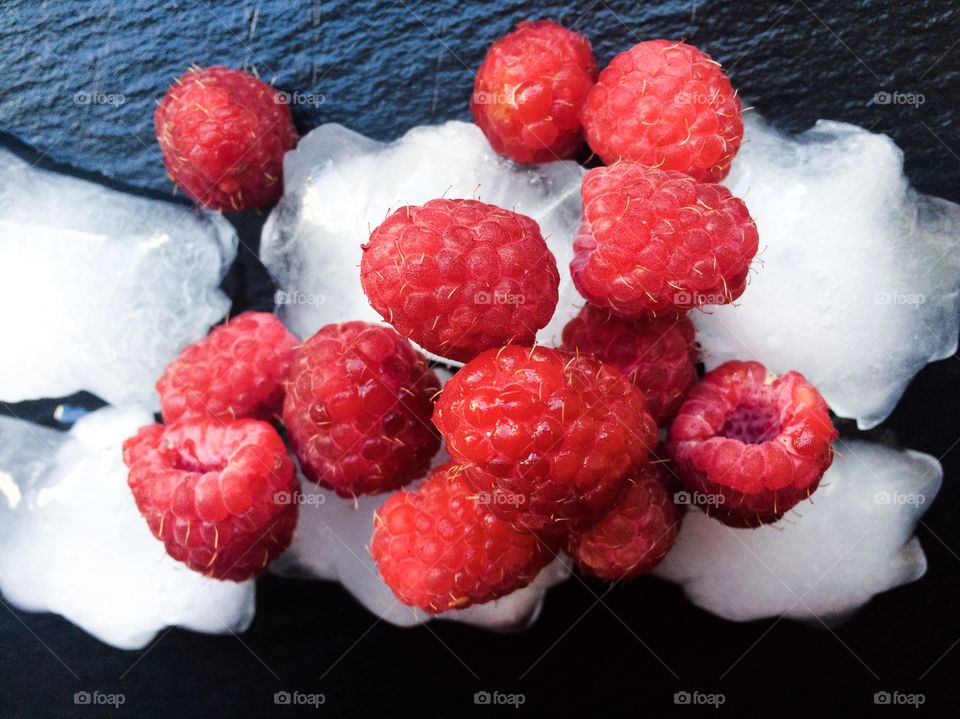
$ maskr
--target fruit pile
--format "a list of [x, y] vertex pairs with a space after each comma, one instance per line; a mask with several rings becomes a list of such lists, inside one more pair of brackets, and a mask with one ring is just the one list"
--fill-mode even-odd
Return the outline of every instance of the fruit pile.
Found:
[[[776, 521], [814, 491], [831, 462], [835, 431], [822, 396], [795, 371], [775, 377], [756, 362], [727, 362], [698, 379], [698, 348], [689, 312], [735, 301], [745, 291], [759, 236], [745, 203], [719, 184], [739, 147], [743, 130], [738, 96], [716, 61], [687, 43], [662, 40], [644, 41], [615, 57], [598, 76], [589, 40], [550, 21], [525, 22], [492, 46], [477, 74], [470, 109], [494, 150], [520, 164], [578, 157], [586, 140], [595, 166], [583, 178], [581, 220], [569, 268], [558, 268], [534, 219], [472, 199], [441, 198], [395, 210], [368, 236], [357, 280], [386, 325], [357, 321], [325, 326], [301, 344], [271, 313], [248, 312], [233, 318], [181, 353], [158, 381], [164, 423], [145, 427], [123, 446], [136, 505], [171, 556], [210, 577], [240, 581], [259, 575], [290, 544], [297, 522], [295, 456], [304, 477], [346, 498], [393, 491], [376, 515], [369, 547], [382, 576], [401, 602], [436, 613], [490, 601], [526, 585], [562, 551], [586, 574], [615, 582], [652, 569], [670, 550], [683, 516], [680, 495], [728, 526], [753, 527]], [[172, 87], [156, 111], [156, 130], [170, 177], [196, 200], [217, 210], [268, 207], [282, 194], [282, 154], [297, 142], [289, 110], [278, 91], [238, 70], [193, 70]], [[561, 347], [537, 346], [534, 339], [555, 313], [561, 273], [568, 271], [587, 304], [564, 328]], [[445, 385], [419, 349], [464, 364]], [[451, 461], [433, 462], [443, 445]]]

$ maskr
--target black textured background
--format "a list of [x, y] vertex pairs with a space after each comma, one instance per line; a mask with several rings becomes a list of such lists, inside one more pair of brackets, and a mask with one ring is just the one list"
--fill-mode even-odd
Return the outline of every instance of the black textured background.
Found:
[[[273, 705], [274, 691], [324, 693], [326, 704], [303, 712], [333, 716], [399, 715], [452, 716], [516, 711], [473, 706], [474, 691], [522, 692], [525, 713], [603, 715], [613, 708], [660, 717], [713, 711], [673, 705], [676, 690], [724, 693], [724, 712], [792, 714], [799, 709], [885, 715], [915, 710], [873, 705], [875, 690], [924, 693], [924, 715], [957, 716], [960, 622], [959, 454], [952, 451], [960, 433], [960, 360], [955, 356], [922, 371], [883, 430], [889, 439], [943, 458], [946, 485], [918, 530], [931, 566], [924, 580], [878, 597], [835, 633], [778, 620], [733, 625], [691, 607], [676, 587], [645, 578], [607, 593], [605, 584], [572, 580], [551, 592], [537, 626], [519, 635], [497, 635], [443, 622], [404, 631], [378, 622], [337, 585], [266, 578], [259, 582], [257, 620], [243, 637], [209, 637], [171, 629], [142, 652], [109, 649], [57, 616], [28, 614], [0, 606], [0, 716], [284, 716], [297, 710]], [[594, 0], [547, 4], [499, 1], [472, 5], [407, 0], [308, 2], [148, 2], [144, 0], [36, 2], [20, 0], [0, 5], [0, 130], [34, 147], [38, 156], [139, 189], [170, 193], [153, 137], [151, 112], [168, 83], [191, 63], [247, 66], [288, 92], [312, 93], [323, 102], [294, 111], [300, 131], [333, 120], [380, 139], [394, 138], [413, 125], [467, 117], [471, 78], [487, 46], [521, 18], [552, 17], [590, 36], [601, 64], [636, 41], [658, 37], [685, 37], [723, 62], [746, 101], [782, 128], [800, 132], [819, 118], [843, 119], [891, 135], [905, 152], [909, 179], [923, 191], [960, 202], [960, 134], [955, 126], [960, 98], [960, 13], [951, 2], [626, 2]], [[270, 287], [248, 248], [227, 282], [237, 309], [269, 306]], [[74, 706], [73, 693], [82, 690], [126, 695], [122, 710]], [[232, 216], [247, 247], [255, 249], [262, 215]], [[877, 91], [923, 94], [922, 105], [881, 105], [873, 101]], [[19, 413], [50, 424], [48, 402], [13, 407]]]

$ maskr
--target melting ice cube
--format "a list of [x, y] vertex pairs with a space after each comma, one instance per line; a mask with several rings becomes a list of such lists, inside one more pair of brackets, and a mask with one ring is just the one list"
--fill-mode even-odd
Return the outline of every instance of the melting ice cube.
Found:
[[112, 403], [158, 407], [154, 384], [165, 366], [187, 344], [200, 338], [229, 309], [229, 299], [217, 288], [236, 253], [237, 239], [232, 227], [220, 216], [168, 202], [130, 195], [84, 180], [36, 168], [7, 150], [0, 149], [0, 305], [6, 308], [0, 318], [4, 349], [0, 356], [0, 400], [12, 402], [35, 398], [64, 396], [85, 389]]
[[0, 590], [7, 601], [25, 610], [57, 612], [106, 643], [125, 649], [143, 648], [162, 628], [173, 625], [208, 633], [244, 632], [254, 616], [254, 583], [221, 582], [204, 577], [169, 557], [160, 541], [154, 538], [134, 504], [121, 454], [122, 441], [153, 420], [152, 413], [142, 409], [103, 408], [80, 419], [67, 434], [15, 419], [0, 416]]
[[862, 440], [841, 440], [836, 446], [838, 454], [811, 501], [801, 503], [776, 524], [753, 529], [732, 529], [694, 509], [688, 512], [675, 545], [654, 573], [682, 585], [693, 604], [724, 618], [740, 622], [782, 615], [801, 620], [830, 622], [843, 619], [879, 593], [920, 578], [926, 571], [926, 559], [918, 539], [913, 534], [915, 526], [936, 495], [942, 481], [942, 467], [934, 457], [914, 451], [900, 451]]
[[708, 369], [730, 359], [755, 359], [775, 373], [800, 370], [824, 395], [829, 405], [840, 416], [857, 419], [862, 428], [874, 427], [888, 416], [914, 374], [930, 361], [946, 358], [956, 352], [960, 317], [960, 206], [912, 191], [903, 172], [903, 154], [889, 138], [841, 122], [819, 121], [812, 129], [796, 137], [785, 137], [753, 115], [746, 122], [745, 140], [725, 184], [746, 202], [759, 228], [761, 254], [747, 290], [735, 306], [723, 306], [693, 313]]

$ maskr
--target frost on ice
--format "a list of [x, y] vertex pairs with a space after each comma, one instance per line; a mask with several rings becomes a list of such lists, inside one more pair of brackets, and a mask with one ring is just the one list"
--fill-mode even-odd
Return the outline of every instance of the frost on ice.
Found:
[[[291, 548], [271, 565], [271, 571], [284, 576], [338, 581], [371, 612], [396, 625], [408, 626], [429, 621], [433, 615], [400, 603], [380, 576], [376, 564], [368, 550], [374, 526], [374, 514], [392, 494], [359, 496], [355, 504], [302, 478], [298, 528]], [[458, 621], [493, 629], [515, 629], [532, 623], [538, 616], [547, 590], [570, 576], [569, 562], [561, 556], [541, 571], [531, 584], [495, 601], [435, 615], [441, 619]], [[436, 467], [450, 460], [444, 449], [431, 462]]]
[[580, 211], [579, 187], [584, 170], [571, 160], [534, 167], [519, 166], [495, 154], [475, 124], [452, 121], [440, 126], [416, 127], [391, 145], [376, 142], [337, 124], [325, 124], [306, 135], [284, 161], [285, 195], [264, 228], [260, 254], [280, 288], [277, 296], [281, 318], [294, 333], [305, 338], [327, 323], [355, 320], [382, 321], [369, 305], [359, 282], [360, 246], [391, 211], [408, 204], [422, 204], [437, 197], [477, 199], [534, 217], [556, 259], [562, 278], [556, 319], [537, 335], [542, 344], [558, 344], [564, 323], [582, 303], [569, 279], [568, 267]]
[[202, 337], [210, 326], [224, 316], [230, 303], [218, 286], [236, 253], [237, 239], [232, 227], [221, 217], [173, 203], [133, 196], [84, 180], [36, 168], [7, 150], [0, 149], [0, 305], [8, 309], [0, 317], [4, 348], [0, 356], [0, 400], [8, 402], [67, 395], [85, 389], [112, 403], [158, 406], [153, 385], [165, 366], [185, 345]]
[[204, 577], [166, 555], [163, 544], [152, 536], [134, 504], [121, 454], [121, 442], [154, 419], [148, 410], [104, 408], [81, 418], [67, 434], [15, 419], [0, 416], [0, 589], [5, 600], [26, 611], [57, 612], [107, 644], [126, 649], [142, 648], [163, 628], [173, 625], [208, 633], [243, 632], [254, 616], [254, 583], [221, 582]]
[[872, 596], [920, 578], [926, 571], [926, 559], [918, 539], [913, 534], [915, 525], [932, 502], [942, 482], [942, 467], [934, 457], [914, 451], [900, 451], [862, 440], [842, 440], [837, 443], [837, 456], [811, 500], [800, 504], [776, 524], [754, 529], [732, 529], [696, 510], [688, 511], [676, 543], [655, 574], [682, 585], [689, 599], [698, 606], [729, 620], [746, 621], [782, 615], [806, 621], [839, 621], [870, 600]]
[[960, 206], [913, 191], [903, 173], [903, 154], [889, 138], [845, 123], [820, 121], [810, 130], [794, 138], [782, 136], [754, 115], [746, 123], [745, 140], [725, 184], [746, 202], [759, 228], [761, 252], [748, 288], [735, 306], [709, 307], [709, 313], [693, 313], [708, 369], [730, 359], [755, 359], [775, 373], [799, 370], [821, 391], [836, 414], [857, 420], [862, 429], [876, 426], [888, 416], [914, 374], [930, 361], [946, 358], [956, 351], [960, 318]]

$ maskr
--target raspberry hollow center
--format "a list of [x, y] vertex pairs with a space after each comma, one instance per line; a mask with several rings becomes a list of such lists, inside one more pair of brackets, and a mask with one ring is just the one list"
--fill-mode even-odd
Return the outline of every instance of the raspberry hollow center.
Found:
[[173, 465], [174, 469], [200, 474], [204, 474], [208, 472], [217, 472], [225, 469], [227, 462], [222, 462], [210, 461], [204, 462], [195, 456], [183, 453], [180, 453], [174, 461]]
[[775, 408], [766, 405], [750, 404], [740, 404], [727, 417], [720, 434], [724, 437], [738, 440], [746, 444], [761, 444], [775, 438], [780, 432], [780, 423], [778, 413]]

